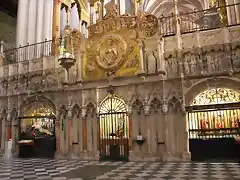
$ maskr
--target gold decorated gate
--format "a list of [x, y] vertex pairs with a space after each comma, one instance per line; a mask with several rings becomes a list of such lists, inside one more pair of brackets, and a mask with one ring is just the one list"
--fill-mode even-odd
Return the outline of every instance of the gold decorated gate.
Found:
[[127, 113], [127, 108], [125, 102], [116, 95], [112, 93], [110, 93], [102, 102], [100, 105], [99, 115], [100, 125], [100, 159], [117, 160], [126, 160], [128, 159], [129, 149], [129, 125]]
[[187, 119], [189, 130], [189, 143], [190, 149], [192, 156], [192, 160], [203, 160], [220, 159], [218, 160], [236, 159], [237, 154], [236, 149], [236, 141], [240, 136], [240, 93], [236, 91], [230, 89], [222, 88], [216, 88], [205, 91], [201, 93], [192, 100], [191, 105], [187, 109]]

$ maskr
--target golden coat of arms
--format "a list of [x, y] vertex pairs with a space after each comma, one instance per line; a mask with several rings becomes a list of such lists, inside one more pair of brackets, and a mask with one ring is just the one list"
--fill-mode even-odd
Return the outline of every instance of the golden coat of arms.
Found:
[[115, 34], [111, 35], [112, 34], [105, 36], [100, 40], [99, 46], [97, 52], [99, 52], [99, 53], [96, 60], [98, 66], [106, 71], [108, 71], [117, 70], [121, 65], [124, 61], [126, 54], [127, 48], [127, 44], [121, 36]]

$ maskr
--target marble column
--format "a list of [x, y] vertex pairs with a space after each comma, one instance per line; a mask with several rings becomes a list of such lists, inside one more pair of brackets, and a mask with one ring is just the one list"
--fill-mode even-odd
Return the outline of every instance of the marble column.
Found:
[[79, 30], [80, 25], [79, 24], [80, 22], [78, 12], [77, 5], [76, 4], [72, 7], [71, 11], [70, 20], [70, 26], [71, 28]]
[[23, 46], [25, 46], [27, 43], [27, 34], [26, 27], [28, 27], [28, 18], [29, 4], [29, 0], [19, 0], [18, 3], [17, 23], [17, 30], [16, 43], [16, 47]]
[[[18, 3], [18, 7], [17, 22], [16, 39], [16, 46], [18, 49], [18, 47], [27, 45], [27, 33], [28, 22], [29, 0], [19, 0]], [[17, 57], [17, 62], [26, 60], [25, 55], [26, 57], [26, 52], [25, 48], [22, 48], [18, 50]]]
[[[53, 0], [45, 0], [44, 3], [44, 16], [43, 33], [43, 39], [46, 41], [48, 41], [52, 40], [52, 34], [53, 16], [53, 6], [54, 8]], [[43, 48], [44, 56], [50, 56], [52, 53], [52, 44], [50, 43], [45, 43]]]
[[[36, 34], [36, 43], [39, 43], [44, 41], [43, 36], [43, 28], [44, 20], [43, 22], [44, 12], [44, 0], [38, 0], [37, 3], [37, 17]], [[37, 46], [36, 53], [36, 57], [39, 58], [41, 57], [43, 53], [42, 48], [43, 48], [42, 44], [38, 44]]]
[[[36, 41], [36, 29], [37, 13], [37, 1], [35, 0], [30, 0], [29, 3], [28, 20], [27, 33], [28, 31], [27, 36], [27, 43], [32, 44], [34, 44]], [[32, 49], [30, 50], [34, 52]]]
[[44, 25], [43, 38], [46, 40], [52, 40], [52, 31], [53, 15], [53, 0], [45, 0], [44, 3]]

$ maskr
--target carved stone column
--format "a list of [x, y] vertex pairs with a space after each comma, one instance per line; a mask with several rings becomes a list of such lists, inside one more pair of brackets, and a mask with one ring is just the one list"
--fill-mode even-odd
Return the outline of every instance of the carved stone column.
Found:
[[2, 127], [1, 131], [2, 135], [1, 133], [1, 150], [4, 151], [5, 147], [6, 135], [6, 131], [7, 123], [6, 118], [2, 112], [1, 117], [2, 125], [1, 129]]
[[66, 125], [66, 114], [64, 112], [60, 112], [60, 116], [59, 114], [60, 120], [59, 118], [60, 126], [60, 154], [63, 155], [65, 154], [65, 148], [66, 144], [65, 140], [65, 136], [64, 133], [65, 135]]
[[132, 105], [129, 105], [130, 112], [129, 110], [129, 112], [131, 120], [132, 127], [131, 132], [131, 136], [130, 134], [132, 143], [131, 151], [129, 153], [129, 157], [130, 161], [135, 161], [139, 159], [140, 153], [140, 149], [138, 144], [137, 146], [136, 139], [140, 132], [139, 133], [140, 125], [140, 112], [138, 112], [136, 108], [132, 109]]
[[159, 59], [158, 57], [159, 60], [158, 65], [158, 73], [165, 73], [166, 70], [165, 69], [164, 54], [164, 39], [161, 37], [160, 36], [157, 42], [158, 46]]
[[186, 119], [186, 115], [185, 104], [182, 104], [181, 107], [182, 116], [183, 130], [183, 137], [184, 135], [183, 139], [184, 143], [183, 141], [184, 148], [183, 152], [182, 157], [184, 161], [191, 161], [191, 154], [189, 150], [189, 140], [188, 125], [188, 121]]
[[82, 122], [86, 121], [84, 119], [86, 116], [86, 107], [83, 106], [81, 110], [81, 114], [80, 117], [81, 115], [81, 120], [79, 124], [80, 124], [79, 127], [80, 128], [79, 133], [79, 142], [80, 140], [79, 144], [80, 143], [79, 147], [80, 157], [83, 155], [84, 157], [84, 141], [85, 143], [84, 130], [85, 132], [84, 123]]
[[168, 119], [168, 115], [167, 117], [169, 109], [168, 108], [168, 104], [165, 102], [162, 106], [162, 110], [164, 122], [165, 122], [165, 152], [163, 156], [163, 161], [168, 161], [171, 156], [170, 150], [170, 146], [171, 146], [170, 142], [169, 138], [170, 140], [169, 127], [170, 125]]
[[140, 38], [139, 44], [140, 58], [140, 71], [137, 73], [141, 75], [144, 74], [145, 74], [144, 58], [144, 41], [141, 39]]
[[66, 129], [66, 154], [67, 152], [69, 156], [72, 157], [73, 150], [72, 147], [72, 134], [73, 136], [72, 130], [73, 132], [72, 123], [72, 106], [70, 105], [68, 105], [68, 112], [66, 122], [66, 126], [67, 124]]
[[98, 145], [99, 141], [98, 143], [99, 138], [98, 138], [100, 134], [98, 130], [99, 129], [98, 124], [98, 122], [99, 120], [97, 115], [94, 115], [92, 119], [92, 123], [93, 139], [93, 157], [95, 160], [99, 160], [99, 156]]
[[[152, 119], [150, 115], [150, 107], [147, 103], [144, 107], [144, 113], [145, 117], [141, 125], [143, 125], [142, 127], [144, 128], [145, 126], [145, 132], [144, 132], [146, 140], [145, 147], [145, 151], [147, 154], [151, 154], [151, 150], [150, 145], [151, 147], [150, 131], [150, 126]], [[143, 128], [142, 131], [144, 131]]]
[[55, 125], [55, 129], [56, 143], [56, 150], [55, 157], [59, 157], [60, 155], [60, 130], [61, 132], [60, 125], [60, 117], [61, 119], [59, 111], [57, 110], [56, 114]]

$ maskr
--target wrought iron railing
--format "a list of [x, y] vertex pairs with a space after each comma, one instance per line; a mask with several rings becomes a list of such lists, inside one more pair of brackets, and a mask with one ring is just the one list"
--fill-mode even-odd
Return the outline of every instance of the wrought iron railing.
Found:
[[[180, 24], [180, 30], [182, 34], [197, 31], [208, 30], [218, 28], [225, 26], [231, 26], [240, 25], [240, 3], [236, 4], [234, 4], [225, 6], [215, 7], [208, 9], [200, 11], [196, 11], [182, 14], [179, 14]], [[171, 15], [166, 17], [163, 17], [159, 18], [160, 30], [160, 34], [163, 36], [175, 35], [176, 33], [176, 24], [177, 22], [174, 14]]]
[[5, 50], [3, 51], [4, 63], [5, 65], [8, 64], [16, 63], [17, 62], [30, 60], [40, 58], [44, 56], [49, 56], [53, 55], [53, 50], [54, 42], [56, 41], [51, 40], [50, 41], [46, 41], [34, 44], [24, 46], [17, 48]]

